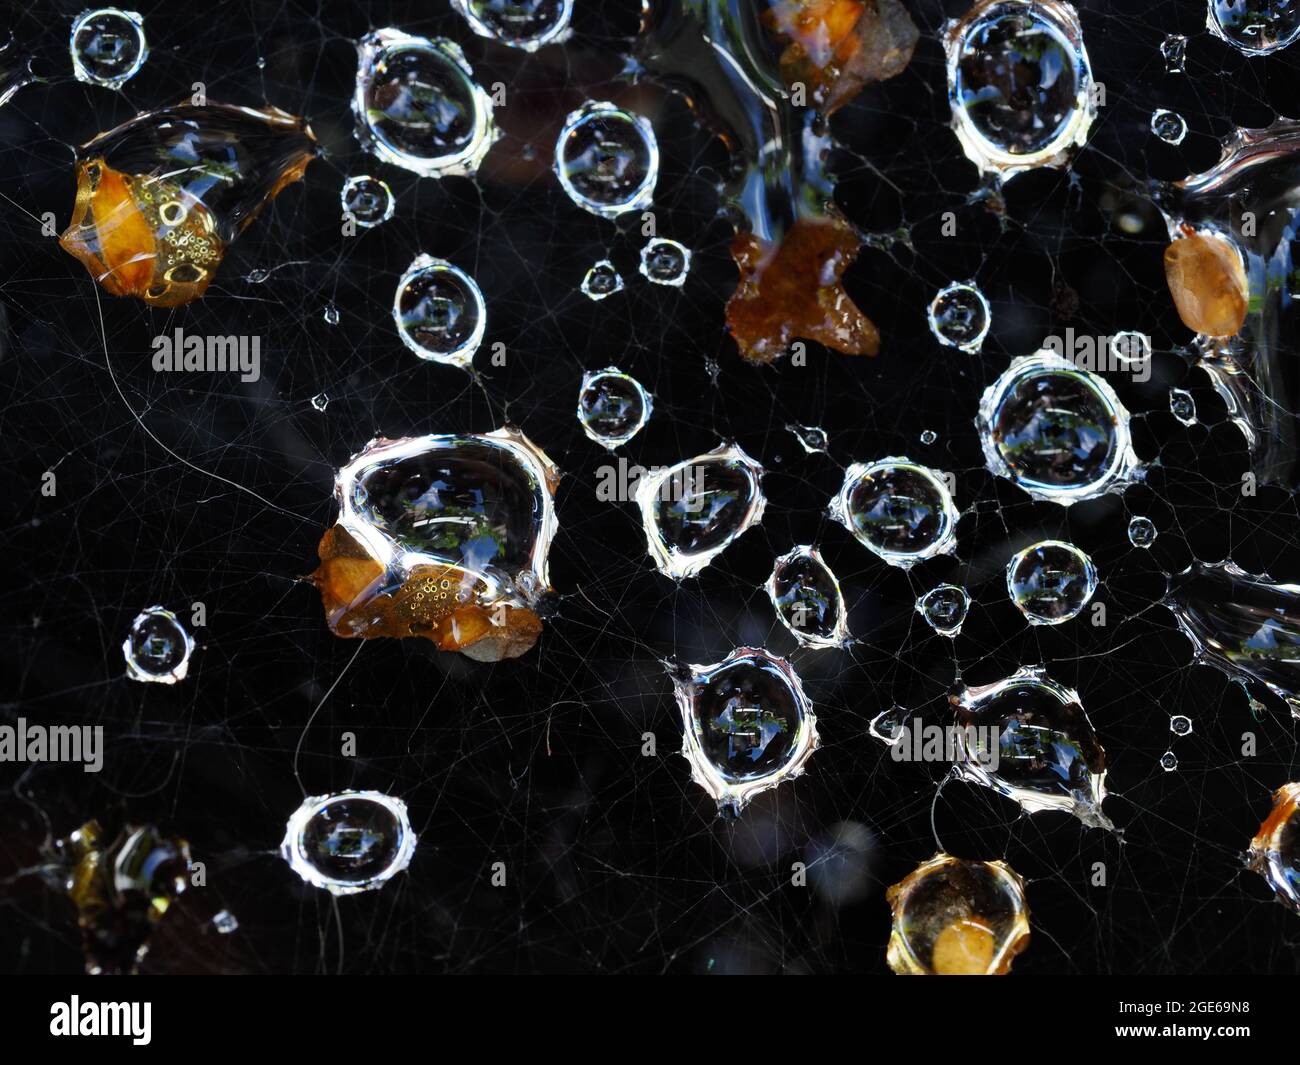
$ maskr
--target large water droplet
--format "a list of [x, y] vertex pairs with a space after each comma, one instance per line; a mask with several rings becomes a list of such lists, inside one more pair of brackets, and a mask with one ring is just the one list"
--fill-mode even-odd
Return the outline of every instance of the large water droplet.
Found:
[[659, 151], [653, 128], [649, 121], [607, 102], [589, 101], [568, 116], [555, 145], [555, 170], [565, 192], [576, 205], [601, 217], [612, 218], [626, 211], [641, 210], [651, 205], [659, 167]]
[[624, 286], [624, 281], [610, 260], [600, 260], [589, 269], [582, 282], [581, 287], [582, 292], [594, 301], [599, 301], [622, 290]]
[[[1042, 667], [1023, 667], [1007, 679], [979, 687], [963, 689], [951, 696], [959, 726], [976, 726], [978, 737], [990, 728], [998, 738], [998, 751], [987, 750], [982, 740], [970, 741], [964, 728], [961, 741], [963, 756], [954, 764], [958, 777], [988, 787], [1018, 802], [1025, 811], [1065, 810], [1091, 827], [1114, 828], [1100, 808], [1105, 795], [1105, 755], [1076, 693], [1047, 677]], [[996, 766], [989, 756], [996, 753]]]
[[350, 895], [378, 888], [410, 864], [417, 842], [403, 801], [376, 791], [344, 791], [329, 795], [308, 797], [289, 819], [281, 848], [281, 855], [304, 881], [337, 896]]
[[69, 42], [74, 75], [80, 81], [117, 90], [141, 69], [148, 55], [142, 15], [110, 7], [83, 11], [73, 22]]
[[761, 649], [738, 648], [717, 664], [683, 666], [673, 677], [676, 699], [684, 724], [683, 753], [691, 765], [692, 778], [718, 803], [719, 810], [736, 816], [757, 793], [776, 787], [781, 781], [798, 776], [818, 743], [815, 714], [797, 674], [788, 662]]
[[1065, 165], [1074, 148], [1083, 144], [1097, 112], [1092, 74], [1074, 6], [1061, 0], [979, 0], [964, 17], [947, 25], [944, 36], [949, 92], [954, 128], [966, 154], [981, 170], [1006, 178], [1035, 167]]
[[1288, 46], [1300, 36], [1300, 4], [1294, 0], [1208, 0], [1207, 26], [1215, 34], [1247, 55], [1262, 55], [1272, 53]]
[[603, 370], [585, 373], [580, 389], [577, 412], [578, 418], [588, 438], [611, 450], [631, 440], [646, 424], [652, 411], [652, 398], [636, 379], [615, 367], [609, 367]]
[[809, 545], [800, 545], [776, 560], [771, 574], [765, 587], [779, 619], [794, 636], [801, 646], [813, 648], [843, 647], [848, 641], [847, 611], [839, 583], [817, 549]]
[[980, 289], [972, 283], [953, 283], [939, 292], [930, 304], [928, 318], [931, 331], [940, 342], [968, 353], [980, 352], [991, 324], [991, 311], [987, 300]]
[[570, 37], [574, 0], [451, 0], [452, 7], [465, 18], [475, 33], [509, 46], [531, 52], [545, 45], [562, 42]]
[[491, 98], [473, 79], [473, 72], [459, 47], [451, 41], [414, 36], [389, 28], [372, 31], [358, 42], [358, 71], [352, 104], [357, 136], [363, 147], [382, 160], [427, 177], [473, 175], [498, 135], [493, 119]]
[[653, 238], [642, 248], [639, 269], [642, 275], [653, 283], [673, 287], [682, 287], [689, 272], [692, 255], [690, 250], [678, 242], [664, 238]]
[[885, 892], [894, 918], [886, 958], [892, 970], [901, 975], [1005, 975], [1015, 957], [1028, 946], [1030, 930], [1023, 879], [1004, 863], [961, 859], [939, 852]]
[[761, 521], [766, 502], [761, 487], [762, 467], [735, 444], [723, 444], [711, 451], [639, 478], [635, 494], [647, 538], [649, 553], [661, 572], [678, 580], [697, 574], [744, 532]]
[[1082, 611], [1096, 590], [1097, 578], [1095, 567], [1087, 554], [1071, 544], [1059, 541], [1043, 541], [1026, 548], [1015, 555], [1007, 565], [1006, 582], [1010, 599], [1033, 625], [1057, 625], [1073, 619]]
[[174, 614], [160, 606], [151, 606], [143, 611], [133, 620], [130, 631], [122, 646], [129, 678], [137, 681], [167, 684], [174, 684], [186, 677], [195, 642]]
[[888, 457], [869, 464], [856, 463], [848, 468], [840, 491], [831, 504], [829, 514], [846, 527], [867, 548], [889, 563], [907, 569], [918, 561], [955, 550], [958, 514], [949, 488], [942, 474], [905, 458]]
[[366, 175], [349, 177], [342, 188], [341, 203], [344, 217], [352, 219], [358, 225], [364, 228], [371, 228], [391, 218], [394, 212], [395, 204], [391, 190], [385, 181]]
[[1013, 360], [1009, 368], [983, 393], [976, 422], [989, 471], [1015, 483], [1033, 497], [1066, 505], [1118, 490], [1138, 476], [1140, 465], [1131, 445], [1130, 416], [1106, 381], [1045, 350]]
[[1277, 901], [1300, 914], [1300, 783], [1287, 783], [1274, 794], [1272, 810], [1253, 839], [1248, 852], [1247, 867], [1265, 878], [1275, 893]]
[[918, 598], [914, 607], [938, 634], [952, 638], [959, 634], [968, 612], [971, 600], [966, 588], [951, 584], [941, 584]]
[[422, 254], [415, 259], [399, 281], [394, 300], [393, 313], [399, 335], [406, 346], [422, 359], [464, 368], [469, 366], [480, 344], [486, 328], [486, 305], [477, 284], [463, 271], [447, 261]]

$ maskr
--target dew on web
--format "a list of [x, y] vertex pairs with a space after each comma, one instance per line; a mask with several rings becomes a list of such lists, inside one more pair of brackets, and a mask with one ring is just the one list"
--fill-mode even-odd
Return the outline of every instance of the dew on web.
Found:
[[664, 238], [653, 238], [641, 249], [639, 272], [652, 283], [674, 287], [683, 287], [690, 269], [692, 254], [690, 250], [678, 242]]
[[887, 964], [898, 975], [1006, 975], [1015, 957], [1029, 946], [1030, 928], [1024, 880], [1003, 862], [967, 860], [939, 852], [886, 891], [886, 899], [892, 909], [892, 929], [887, 948]]
[[684, 736], [682, 752], [690, 764], [692, 778], [718, 803], [719, 812], [735, 817], [757, 793], [777, 787], [781, 782], [801, 775], [818, 742], [817, 719], [798, 675], [787, 661], [761, 649], [743, 647], [733, 650], [723, 661], [709, 665], [680, 665], [671, 670], [677, 704], [682, 717]]
[[572, 35], [571, 24], [574, 0], [451, 0], [452, 8], [463, 17], [475, 33], [508, 46], [532, 52], [546, 45], [562, 43]]
[[1185, 736], [1191, 734], [1193, 730], [1193, 723], [1190, 717], [1183, 715], [1173, 715], [1170, 719], [1169, 727], [1171, 732], [1178, 736]]
[[393, 315], [398, 334], [405, 346], [422, 359], [468, 369], [481, 343], [486, 327], [486, 305], [479, 287], [469, 275], [448, 261], [421, 253], [410, 265], [399, 281], [393, 303]]
[[870, 735], [891, 747], [901, 742], [904, 735], [908, 712], [904, 707], [894, 706], [887, 710], [883, 711], [873, 717], [869, 723], [868, 730]]
[[612, 262], [607, 259], [596, 262], [586, 273], [581, 284], [581, 291], [594, 301], [599, 301], [622, 290], [625, 286], [623, 279]]
[[815, 426], [804, 426], [796, 424], [786, 424], [786, 430], [793, 434], [803, 450], [809, 454], [826, 454], [830, 443], [827, 434], [822, 428]]
[[1152, 132], [1163, 141], [1171, 145], [1178, 145], [1182, 143], [1186, 136], [1188, 129], [1186, 121], [1180, 114], [1164, 109], [1158, 109], [1152, 113], [1150, 125]]
[[943, 344], [971, 354], [980, 352], [991, 325], [991, 311], [986, 297], [975, 284], [969, 282], [950, 284], [938, 293], [929, 306], [928, 319], [931, 332]]
[[615, 367], [608, 367], [603, 370], [585, 373], [579, 390], [577, 417], [588, 438], [612, 451], [631, 440], [648, 423], [653, 407], [652, 398], [639, 381]]
[[1149, 549], [1155, 542], [1158, 536], [1158, 529], [1152, 520], [1145, 516], [1138, 515], [1131, 518], [1127, 530], [1128, 539], [1133, 546], [1144, 549]]
[[1207, 26], [1212, 33], [1247, 55], [1266, 55], [1285, 48], [1300, 37], [1300, 4], [1293, 0], [1269, 0], [1264, 4], [1234, 0], [1208, 0]]
[[1179, 388], [1172, 388], [1169, 393], [1169, 408], [1172, 415], [1184, 426], [1191, 426], [1198, 423], [1197, 410], [1194, 397], [1189, 391]]
[[722, 444], [707, 453], [639, 478], [635, 494], [649, 553], [661, 573], [678, 580], [696, 575], [741, 535], [760, 522], [767, 502], [761, 487], [763, 468], [736, 444]]
[[1160, 767], [1166, 772], [1172, 772], [1176, 770], [1178, 766], [1178, 760], [1176, 754], [1171, 751], [1166, 751], [1160, 756], [1159, 761]]
[[966, 588], [953, 584], [940, 584], [917, 598], [915, 608], [936, 633], [954, 639], [960, 633], [970, 607], [971, 600]]
[[1042, 541], [1025, 548], [1012, 557], [1006, 567], [1006, 584], [1010, 599], [1032, 625], [1058, 625], [1077, 617], [1091, 599], [1099, 582], [1095, 567], [1088, 555], [1073, 545], [1062, 541]]
[[847, 468], [842, 486], [829, 508], [830, 516], [848, 529], [859, 542], [888, 563], [906, 569], [921, 560], [955, 551], [958, 514], [948, 483], [939, 472], [901, 457], [888, 457], [869, 464], [856, 463]]
[[1166, 64], [1166, 74], [1185, 73], [1187, 38], [1180, 34], [1168, 34], [1161, 43], [1160, 50]]
[[1273, 797], [1273, 808], [1250, 843], [1246, 864], [1250, 870], [1264, 877], [1273, 891], [1278, 902], [1300, 914], [1300, 783], [1288, 783], [1277, 790]]
[[74, 21], [70, 32], [69, 43], [74, 75], [80, 81], [112, 89], [119, 89], [141, 69], [148, 56], [148, 51], [142, 17], [139, 13], [110, 8], [83, 11]]
[[568, 116], [556, 142], [554, 167], [561, 186], [575, 205], [598, 216], [612, 219], [625, 212], [643, 210], [652, 204], [659, 171], [659, 151], [653, 128], [648, 120], [605, 101], [588, 101]]
[[306, 798], [288, 820], [280, 855], [305, 882], [339, 897], [377, 889], [409, 866], [417, 842], [404, 801], [379, 791], [347, 791]]
[[1148, 364], [1151, 358], [1151, 345], [1150, 338], [1144, 334], [1134, 331], [1122, 331], [1110, 337], [1109, 350], [1118, 365], [1126, 370], [1140, 370]]
[[[1029, 814], [1053, 810], [1070, 812], [1087, 826], [1114, 830], [1101, 808], [1105, 794], [1106, 758], [1077, 693], [1049, 678], [1042, 666], [1023, 667], [1006, 679], [986, 685], [959, 689], [950, 696], [957, 724], [964, 727], [958, 738], [962, 749], [954, 769], [959, 779], [985, 786], [1017, 802]], [[972, 741], [965, 726], [974, 726], [976, 738]], [[987, 739], [990, 729], [996, 748]]]
[[311, 405], [317, 412], [323, 412], [329, 407], [330, 399], [327, 394], [322, 392], [315, 395], [311, 398]]
[[776, 560], [765, 587], [778, 618], [803, 648], [841, 648], [848, 642], [847, 611], [839, 582], [815, 546], [801, 544]]
[[395, 201], [389, 185], [382, 180], [368, 175], [349, 176], [343, 186], [340, 198], [344, 218], [349, 219], [362, 228], [372, 228], [391, 218], [395, 209]]
[[931, 445], [937, 441], [938, 435], [934, 430], [926, 429], [920, 434], [919, 439], [922, 444]]
[[224, 909], [213, 916], [212, 921], [213, 928], [218, 934], [225, 935], [231, 934], [238, 930], [239, 924], [237, 917], [228, 910]]
[[392, 28], [371, 31], [358, 42], [358, 68], [352, 104], [356, 135], [363, 148], [382, 160], [425, 177], [472, 176], [499, 135], [495, 125], [491, 97], [474, 81], [473, 71], [459, 46], [448, 40], [413, 36]]
[[122, 646], [128, 677], [133, 680], [150, 683], [175, 684], [187, 676], [195, 642], [174, 613], [160, 606], [151, 606], [137, 615]]

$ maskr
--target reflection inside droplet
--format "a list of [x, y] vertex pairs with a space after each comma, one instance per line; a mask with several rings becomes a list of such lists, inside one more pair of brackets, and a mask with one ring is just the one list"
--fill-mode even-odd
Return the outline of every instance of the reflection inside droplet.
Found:
[[303, 880], [334, 895], [348, 895], [378, 888], [409, 865], [417, 842], [403, 801], [376, 791], [345, 791], [326, 796], [308, 797], [289, 819], [281, 849], [282, 856]]
[[555, 145], [555, 169], [562, 187], [576, 205], [599, 216], [612, 218], [626, 211], [640, 210], [651, 205], [659, 167], [659, 152], [654, 132], [649, 121], [607, 102], [589, 101], [568, 116]]
[[802, 646], [823, 648], [844, 646], [847, 641], [847, 611], [838, 581], [816, 548], [809, 545], [801, 545], [777, 559], [765, 587], [779, 619]]
[[947, 481], [937, 472], [904, 458], [890, 457], [868, 464], [854, 463], [846, 472], [843, 484], [830, 509], [831, 516], [845, 526], [865, 546], [890, 564], [908, 568], [917, 561], [954, 550], [958, 515]]
[[469, 366], [480, 344], [486, 328], [486, 306], [478, 286], [464, 271], [447, 261], [422, 254], [415, 259], [399, 281], [393, 305], [393, 314], [402, 342], [420, 358], [464, 368]]
[[74, 75], [80, 81], [115, 89], [119, 88], [140, 70], [148, 55], [142, 15], [109, 7], [82, 12], [73, 23], [70, 35], [70, 46]]
[[1082, 611], [1093, 595], [1097, 586], [1097, 574], [1091, 559], [1074, 545], [1059, 541], [1043, 541], [1026, 548], [1016, 554], [1007, 565], [1006, 578], [1008, 593], [1012, 601], [1032, 625], [1057, 625], [1073, 619]]
[[646, 425], [652, 410], [652, 399], [641, 384], [634, 378], [615, 367], [609, 367], [603, 370], [584, 374], [578, 401], [578, 418], [588, 438], [612, 450], [632, 439]]
[[129, 678], [137, 681], [167, 684], [173, 684], [185, 678], [188, 672], [189, 660], [195, 646], [194, 641], [174, 614], [160, 606], [152, 606], [141, 612], [133, 621], [129, 634], [122, 646]]

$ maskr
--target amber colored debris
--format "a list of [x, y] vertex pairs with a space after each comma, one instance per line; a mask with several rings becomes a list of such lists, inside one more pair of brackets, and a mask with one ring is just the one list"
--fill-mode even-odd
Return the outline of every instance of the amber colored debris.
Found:
[[453, 565], [422, 565], [414, 567], [399, 586], [388, 586], [385, 568], [340, 524], [327, 529], [318, 548], [320, 565], [310, 578], [319, 590], [330, 629], [339, 637], [382, 638], [424, 637], [435, 643], [441, 650], [459, 651], [478, 661], [488, 662], [521, 656], [534, 646], [542, 630], [541, 619], [530, 609], [504, 603], [484, 604], [479, 601], [488, 588], [481, 579]]
[[1237, 335], [1244, 323], [1248, 307], [1248, 284], [1240, 254], [1227, 240], [1214, 234], [1190, 232], [1186, 236], [1171, 243], [1165, 251], [1164, 260], [1168, 286], [1183, 324], [1198, 334], [1221, 337]]
[[736, 234], [731, 250], [740, 272], [740, 280], [726, 307], [726, 323], [744, 359], [766, 365], [788, 351], [794, 338], [809, 339], [846, 354], [878, 354], [880, 338], [876, 327], [849, 298], [840, 281], [843, 272], [853, 262], [862, 244], [855, 228], [837, 215], [818, 219], [804, 218], [794, 223], [778, 246], [746, 232]]
[[909, 63], [920, 34], [900, 0], [773, 0], [763, 15], [763, 23], [779, 40], [787, 43], [780, 57], [781, 76], [788, 87], [801, 82], [812, 89], [812, 102], [827, 116], [854, 98], [866, 84], [891, 78], [902, 72]]

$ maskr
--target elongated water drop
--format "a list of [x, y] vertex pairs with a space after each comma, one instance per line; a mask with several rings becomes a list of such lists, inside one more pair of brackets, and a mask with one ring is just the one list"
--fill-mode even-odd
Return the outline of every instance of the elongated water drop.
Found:
[[1033, 625], [1057, 625], [1073, 619], [1081, 612], [1090, 600], [1097, 586], [1097, 574], [1091, 559], [1074, 545], [1060, 541], [1043, 541], [1019, 551], [1007, 565], [1006, 580], [1009, 596], [1020, 611]]
[[938, 634], [952, 638], [959, 634], [968, 612], [971, 600], [966, 588], [951, 584], [941, 584], [916, 599], [915, 607], [925, 620]]
[[603, 370], [585, 373], [580, 388], [577, 411], [579, 420], [588, 438], [611, 450], [631, 440], [647, 423], [653, 406], [651, 397], [636, 379], [615, 367], [609, 367]]
[[815, 546], [800, 545], [776, 560], [771, 574], [765, 587], [779, 619], [802, 646], [813, 648], [843, 647], [848, 641], [847, 612], [839, 582]]
[[122, 646], [128, 677], [136, 681], [166, 684], [173, 684], [187, 677], [190, 658], [195, 647], [195, 642], [175, 615], [161, 606], [151, 606], [137, 615]]
[[393, 304], [393, 315], [401, 341], [420, 358], [462, 368], [469, 366], [482, 340], [486, 327], [486, 306], [481, 291], [471, 277], [458, 267], [444, 260], [421, 254], [413, 262], [399, 281]]
[[1179, 34], [1168, 34], [1162, 42], [1160, 48], [1166, 67], [1166, 73], [1184, 73], [1186, 54], [1187, 38]]
[[799, 678], [788, 662], [761, 649], [744, 647], [733, 650], [723, 661], [710, 665], [688, 665], [673, 672], [676, 699], [684, 725], [683, 754], [690, 764], [692, 777], [718, 803], [719, 811], [735, 816], [756, 795], [800, 774], [818, 742], [816, 716]]
[[568, 116], [555, 145], [555, 169], [562, 188], [576, 205], [601, 217], [612, 218], [626, 211], [641, 210], [651, 205], [659, 168], [659, 151], [653, 128], [649, 121], [607, 102], [589, 101]]
[[80, 81], [117, 90], [140, 70], [148, 55], [142, 15], [109, 7], [83, 11], [73, 22], [69, 42], [74, 75]]
[[831, 504], [829, 515], [846, 527], [863, 545], [887, 562], [906, 569], [921, 560], [955, 550], [958, 514], [947, 482], [939, 472], [901, 457], [890, 457], [868, 464], [855, 463], [847, 469], [840, 491]]
[[980, 352], [991, 325], [991, 311], [987, 300], [979, 288], [972, 283], [954, 283], [941, 290], [934, 298], [929, 307], [928, 318], [931, 332], [942, 344], [957, 348], [968, 353]]
[[817, 426], [804, 426], [792, 423], [786, 425], [786, 429], [794, 435], [804, 452], [809, 454], [826, 453], [829, 446], [829, 439], [825, 430]]
[[348, 177], [341, 192], [341, 203], [344, 217], [352, 219], [358, 225], [364, 228], [371, 228], [391, 218], [395, 208], [393, 195], [386, 182], [368, 175]]
[[409, 865], [417, 842], [403, 801], [378, 791], [347, 791], [307, 798], [288, 820], [280, 855], [305, 882], [339, 897], [377, 889]]
[[1274, 794], [1272, 810], [1251, 842], [1247, 858], [1247, 867], [1265, 878], [1275, 894], [1277, 901], [1300, 914], [1300, 783], [1287, 783]]
[[1176, 419], [1185, 426], [1191, 426], [1197, 424], [1197, 410], [1194, 397], [1186, 389], [1172, 388], [1169, 393], [1169, 403], [1170, 411]]
[[571, 36], [570, 24], [575, 0], [451, 0], [452, 7], [465, 18], [475, 33], [509, 46], [531, 52], [550, 44], [560, 43]]

